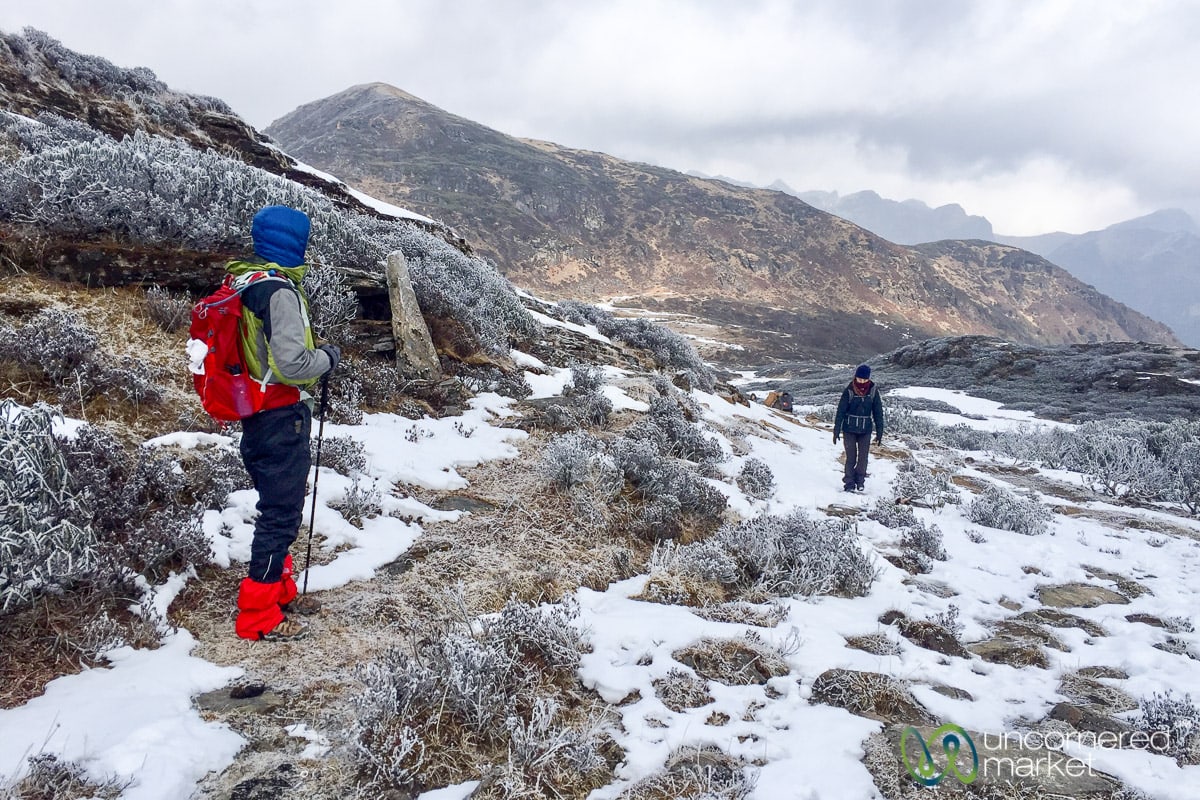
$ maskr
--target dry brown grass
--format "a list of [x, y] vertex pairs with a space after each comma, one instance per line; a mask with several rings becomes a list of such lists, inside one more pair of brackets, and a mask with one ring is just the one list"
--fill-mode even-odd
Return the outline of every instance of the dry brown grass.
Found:
[[[167, 334], [146, 316], [143, 301], [144, 291], [134, 287], [93, 289], [23, 274], [0, 281], [0, 320], [15, 325], [24, 317], [46, 308], [58, 308], [74, 312], [91, 328], [101, 334], [103, 347], [115, 357], [129, 355], [157, 372], [157, 380], [165, 395], [164, 402], [137, 406], [102, 395], [87, 399], [79, 415], [88, 423], [109, 425], [126, 439], [133, 437], [144, 439], [179, 429], [180, 418], [191, 415], [202, 425], [207, 418], [194, 414], [199, 407], [191, 383], [185, 360], [186, 331]], [[78, 400], [70, 395], [70, 388], [54, 387], [40, 375], [7, 362], [0, 365], [0, 396], [10, 397], [22, 403], [46, 402], [51, 404], [78, 405]]]
[[0, 708], [11, 708], [21, 705], [43, 692], [47, 683], [55, 678], [105, 663], [97, 651], [114, 635], [141, 648], [157, 647], [157, 636], [153, 626], [129, 611], [130, 600], [105, 589], [92, 589], [55, 596], [42, 595], [31, 607], [4, 616], [0, 625]]

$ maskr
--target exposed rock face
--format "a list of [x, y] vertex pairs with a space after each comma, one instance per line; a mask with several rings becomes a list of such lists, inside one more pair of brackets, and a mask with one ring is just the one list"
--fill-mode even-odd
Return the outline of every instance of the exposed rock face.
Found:
[[549, 296], [591, 299], [635, 296], [639, 302], [737, 325], [753, 352], [738, 354], [743, 361], [761, 355], [857, 358], [896, 347], [912, 338], [968, 333], [990, 334], [1024, 342], [1057, 343], [1131, 339], [1175, 343], [1170, 330], [1110, 300], [1038, 256], [1009, 247], [977, 241], [914, 248], [896, 245], [782, 192], [750, 189], [544, 142], [517, 139], [453, 115], [386, 84], [368, 84], [301, 107], [266, 129], [291, 153], [373, 195], [437, 218], [483, 240], [470, 242], [517, 283]]

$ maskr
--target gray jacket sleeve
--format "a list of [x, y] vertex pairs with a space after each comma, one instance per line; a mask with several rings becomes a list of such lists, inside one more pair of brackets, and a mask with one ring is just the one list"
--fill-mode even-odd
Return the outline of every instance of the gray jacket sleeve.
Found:
[[276, 369], [281, 376], [290, 381], [305, 381], [315, 379], [330, 370], [331, 362], [328, 354], [321, 350], [307, 348], [305, 339], [306, 319], [298, 294], [290, 289], [273, 292], [270, 298], [269, 307], [270, 323], [268, 345]]

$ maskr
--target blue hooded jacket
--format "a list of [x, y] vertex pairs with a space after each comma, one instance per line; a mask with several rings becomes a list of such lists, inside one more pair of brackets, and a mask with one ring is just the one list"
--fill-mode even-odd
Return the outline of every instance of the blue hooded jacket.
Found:
[[266, 206], [255, 214], [252, 224], [251, 233], [255, 253], [258, 257], [283, 267], [296, 267], [305, 263], [305, 256], [311, 225], [308, 216], [302, 212], [288, 206]]

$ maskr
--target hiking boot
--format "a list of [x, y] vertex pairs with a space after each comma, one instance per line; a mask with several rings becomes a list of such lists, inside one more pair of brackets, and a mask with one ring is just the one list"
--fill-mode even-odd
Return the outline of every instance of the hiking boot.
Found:
[[864, 484], [862, 483], [857, 483], [854, 489], [858, 492], [863, 492], [864, 490]]
[[850, 484], [846, 484], [843, 488], [843, 491], [848, 492], [853, 492], [855, 489], [854, 485]]
[[311, 596], [303, 595], [296, 598], [289, 603], [281, 606], [281, 610], [286, 614], [296, 614], [308, 616], [318, 614], [322, 607], [321, 601]]
[[275, 628], [268, 632], [259, 634], [260, 641], [279, 642], [294, 641], [306, 637], [309, 631], [307, 624], [292, 620], [285, 617]]

